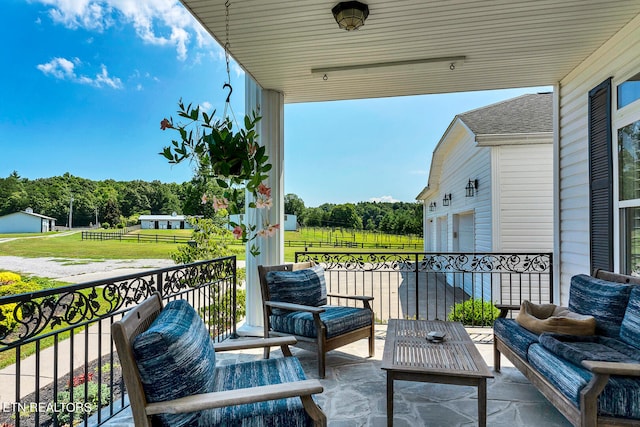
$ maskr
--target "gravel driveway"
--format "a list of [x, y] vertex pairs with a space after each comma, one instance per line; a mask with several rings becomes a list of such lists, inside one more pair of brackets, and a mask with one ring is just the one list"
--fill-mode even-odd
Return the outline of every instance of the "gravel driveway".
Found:
[[68, 282], [77, 283], [113, 277], [140, 272], [145, 270], [161, 268], [175, 265], [173, 261], [168, 259], [139, 259], [119, 260], [107, 259], [103, 260], [87, 259], [47, 258], [27, 258], [12, 256], [0, 256], [0, 271], [7, 270], [25, 274], [56, 279]]

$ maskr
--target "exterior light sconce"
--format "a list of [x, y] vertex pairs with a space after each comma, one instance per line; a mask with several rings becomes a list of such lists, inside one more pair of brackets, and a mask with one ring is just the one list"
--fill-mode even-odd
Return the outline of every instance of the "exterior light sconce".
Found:
[[443, 200], [443, 206], [449, 206], [451, 201], [452, 197], [451, 193], [447, 194], [445, 194]]
[[365, 24], [364, 23], [369, 14], [369, 9], [367, 5], [357, 1], [347, 1], [345, 2], [340, 2], [332, 8], [333, 15], [340, 28], [349, 31], [356, 30]]
[[429, 211], [433, 212], [434, 210], [435, 212], [436, 206], [436, 202], [434, 201], [429, 204]]
[[478, 181], [476, 178], [475, 180], [469, 179], [468, 183], [465, 188], [466, 192], [466, 197], [474, 197], [476, 192], [478, 188]]

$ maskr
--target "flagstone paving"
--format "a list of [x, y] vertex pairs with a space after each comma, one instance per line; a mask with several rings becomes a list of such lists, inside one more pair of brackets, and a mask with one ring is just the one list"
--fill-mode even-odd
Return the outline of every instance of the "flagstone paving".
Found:
[[[386, 327], [377, 327], [376, 356], [368, 359], [368, 348], [366, 339], [327, 354], [327, 376], [321, 381], [325, 391], [315, 397], [327, 415], [329, 427], [376, 426], [386, 426], [386, 377], [381, 365]], [[477, 425], [477, 396], [476, 387], [397, 381], [395, 388], [394, 413], [394, 426], [401, 427], [431, 426], [438, 427], [464, 427]], [[535, 388], [519, 371], [503, 357], [501, 373], [494, 373], [495, 379], [488, 379], [488, 412], [487, 425], [493, 427], [536, 426], [553, 427], [567, 427], [571, 425]], [[488, 365], [492, 366], [493, 345], [489, 342], [490, 330], [469, 329], [471, 335]], [[309, 378], [317, 378], [315, 353], [293, 348], [293, 352], [300, 360]], [[233, 363], [260, 357], [262, 352], [247, 351], [231, 354], [218, 354], [218, 363]], [[129, 409], [125, 410], [106, 424], [110, 427], [132, 427], [133, 423]], [[273, 357], [280, 357], [280, 351], [273, 351]]]

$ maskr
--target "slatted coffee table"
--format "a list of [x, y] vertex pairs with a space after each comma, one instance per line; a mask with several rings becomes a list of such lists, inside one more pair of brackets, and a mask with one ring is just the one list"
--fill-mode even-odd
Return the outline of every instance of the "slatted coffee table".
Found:
[[[390, 319], [388, 325], [382, 364], [382, 369], [387, 370], [387, 426], [393, 426], [393, 408], [394, 380], [414, 381], [477, 386], [478, 390], [478, 422], [481, 427], [486, 426], [486, 378], [494, 378], [486, 364], [461, 323], [454, 322]], [[430, 331], [442, 331], [446, 333], [444, 341], [440, 343], [430, 342], [425, 338]]]

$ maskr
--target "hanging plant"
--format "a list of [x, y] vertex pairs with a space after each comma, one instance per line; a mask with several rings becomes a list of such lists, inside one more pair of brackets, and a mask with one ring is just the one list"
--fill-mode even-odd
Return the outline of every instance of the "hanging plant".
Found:
[[[190, 104], [185, 107], [181, 99], [178, 104], [178, 116], [187, 122], [174, 122], [173, 118], [164, 118], [161, 122], [161, 130], [175, 130], [180, 138], [172, 140], [171, 145], [165, 147], [161, 153], [171, 164], [177, 164], [187, 160], [194, 162], [201, 176], [214, 179], [224, 191], [223, 197], [219, 198], [204, 194], [202, 198], [202, 204], [211, 202], [215, 210], [225, 209], [231, 214], [240, 214], [239, 209], [232, 201], [236, 201], [240, 193], [246, 190], [252, 193], [254, 201], [250, 203], [249, 208], [268, 209], [272, 206], [271, 189], [263, 183], [272, 167], [268, 160], [265, 147], [257, 142], [256, 124], [262, 119], [254, 113], [244, 117], [244, 127], [234, 131], [232, 118], [215, 119], [215, 110], [209, 114]], [[280, 225], [263, 220], [262, 227], [231, 222], [234, 237], [247, 242], [259, 237], [273, 236]], [[254, 243], [249, 250], [254, 255], [258, 255], [259, 251]]]

